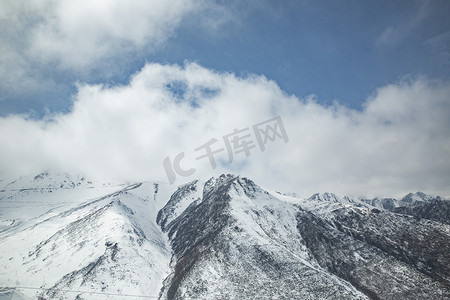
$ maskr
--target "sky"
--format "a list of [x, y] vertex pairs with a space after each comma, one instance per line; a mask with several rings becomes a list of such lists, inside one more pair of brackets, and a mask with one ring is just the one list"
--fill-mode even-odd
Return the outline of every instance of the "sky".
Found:
[[332, 192], [357, 196], [400, 196], [417, 190], [450, 197], [450, 14], [450, 2], [445, 0], [387, 1], [293, 1], [220, 1], [166, 0], [96, 1], [5, 0], [0, 6], [0, 179], [51, 169], [87, 174], [91, 176], [131, 181], [156, 180], [177, 184], [198, 178], [207, 178], [224, 173], [242, 174], [266, 187], [307, 197], [316, 192]]

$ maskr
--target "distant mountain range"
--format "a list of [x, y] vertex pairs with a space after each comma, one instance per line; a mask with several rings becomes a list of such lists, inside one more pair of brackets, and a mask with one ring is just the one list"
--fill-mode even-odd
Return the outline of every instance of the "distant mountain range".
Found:
[[140, 297], [151, 299], [450, 299], [450, 200], [418, 192], [409, 194], [401, 199], [385, 198], [361, 199], [329, 193], [315, 194], [306, 199], [264, 189], [248, 178], [227, 174], [205, 181], [197, 180], [175, 187], [159, 182], [149, 182], [122, 184], [108, 183], [66, 174], [44, 172], [31, 176], [24, 176], [14, 181], [0, 181], [0, 299], [129, 299]]

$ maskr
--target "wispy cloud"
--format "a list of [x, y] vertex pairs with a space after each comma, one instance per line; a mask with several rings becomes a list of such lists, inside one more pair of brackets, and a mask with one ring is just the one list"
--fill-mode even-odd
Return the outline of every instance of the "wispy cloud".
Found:
[[443, 68], [448, 69], [450, 65], [450, 31], [446, 31], [430, 38], [424, 42], [431, 48], [434, 55], [434, 59], [438, 61]]
[[415, 32], [419, 26], [423, 23], [426, 18], [432, 15], [433, 7], [433, 0], [428, 1], [412, 1], [411, 6], [416, 8], [415, 9], [412, 14], [405, 17], [399, 16], [396, 23], [389, 26], [381, 33], [375, 43], [376, 46], [394, 46], [402, 43], [403, 40], [415, 34]]
[[[448, 83], [438, 83], [417, 79], [381, 87], [366, 101], [363, 111], [352, 110], [337, 104], [330, 107], [320, 106], [313, 97], [302, 99], [287, 95], [273, 82], [261, 76], [238, 77], [231, 73], [219, 73], [190, 62], [183, 67], [175, 65], [148, 64], [125, 85], [111, 88], [99, 85], [79, 85], [71, 113], [48, 116], [43, 120], [32, 120], [22, 116], [0, 117], [0, 176], [18, 175], [28, 171], [52, 168], [131, 180], [167, 180], [163, 164], [164, 159], [185, 151], [184, 168], [195, 168], [198, 172], [192, 177], [207, 177], [238, 169], [242, 173], [269, 187], [298, 192], [305, 196], [318, 191], [331, 191], [356, 195], [362, 194], [394, 195], [413, 190], [422, 190], [449, 195], [450, 163], [450, 89]], [[194, 160], [199, 155], [193, 150], [214, 138], [219, 139], [236, 129], [241, 129], [271, 118], [281, 115], [289, 139], [288, 143], [281, 142], [268, 145], [266, 151], [253, 151], [250, 156], [238, 155], [231, 164], [218, 164], [217, 169], [212, 170], [208, 160]], [[227, 162], [227, 153], [221, 153], [217, 158]]]

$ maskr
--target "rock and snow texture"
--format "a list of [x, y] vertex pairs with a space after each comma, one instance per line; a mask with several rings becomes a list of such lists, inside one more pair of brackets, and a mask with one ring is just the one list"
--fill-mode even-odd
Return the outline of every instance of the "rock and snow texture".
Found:
[[24, 177], [13, 183], [4, 184], [0, 192], [0, 259], [1, 263], [0, 286], [5, 295], [18, 285], [39, 288], [35, 290], [17, 288], [14, 292], [31, 298], [52, 299], [122, 299], [127, 296], [143, 296], [165, 299], [450, 299], [450, 201], [420, 193], [410, 194], [400, 200], [387, 198], [360, 199], [328, 193], [316, 194], [307, 199], [300, 199], [265, 190], [247, 178], [231, 175], [223, 175], [205, 182], [196, 180], [174, 189], [161, 183], [140, 183], [128, 185], [100, 184], [80, 177], [44, 172], [38, 176]]
[[[163, 217], [177, 201], [173, 199], [159, 212], [159, 224], [164, 223], [163, 229], [168, 233], [174, 253], [173, 272], [164, 282], [163, 297], [171, 299], [259, 299], [369, 299], [444, 299], [450, 297], [450, 256], [450, 228], [445, 224], [379, 210], [351, 197], [343, 197], [332, 194], [316, 194], [305, 201], [265, 191], [250, 180], [229, 175], [206, 182], [201, 200], [192, 201], [185, 211], [169, 222], [164, 222]], [[200, 188], [193, 183], [185, 186], [188, 191]], [[179, 191], [179, 196], [188, 193]], [[187, 198], [181, 196], [180, 202]]]
[[[170, 223], [164, 226], [169, 235], [174, 253], [173, 274], [166, 279], [162, 297], [170, 299], [273, 299], [281, 297], [287, 299], [305, 299], [310, 298], [323, 299], [335, 297], [340, 298], [367, 299], [366, 297], [347, 282], [321, 268], [308, 251], [301, 235], [297, 229], [296, 216], [298, 209], [292, 205], [281, 201], [255, 185], [248, 179], [231, 176], [223, 176], [206, 183], [201, 201], [194, 202], [180, 215]], [[172, 210], [169, 204], [160, 211], [161, 216], [165, 210]]]

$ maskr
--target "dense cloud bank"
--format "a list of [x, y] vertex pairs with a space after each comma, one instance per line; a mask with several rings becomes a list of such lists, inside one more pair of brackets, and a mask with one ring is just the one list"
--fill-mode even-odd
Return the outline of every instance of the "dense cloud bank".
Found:
[[[352, 110], [338, 104], [326, 107], [317, 103], [314, 96], [302, 99], [284, 93], [276, 83], [262, 76], [239, 77], [231, 73], [219, 73], [189, 62], [185, 66], [153, 64], [148, 63], [123, 86], [91, 85], [79, 84], [70, 113], [50, 115], [38, 120], [21, 115], [13, 115], [0, 119], [0, 177], [3, 178], [48, 168], [126, 180], [154, 180], [169, 181], [162, 161], [168, 158], [172, 162], [179, 153], [184, 152], [185, 156], [180, 163], [181, 168], [195, 170], [190, 177], [207, 177], [226, 172], [241, 173], [271, 188], [293, 191], [305, 196], [317, 191], [328, 191], [356, 195], [401, 195], [408, 191], [422, 190], [449, 196], [450, 163], [450, 85], [442, 82], [431, 82], [422, 78], [400, 82], [379, 88], [366, 101], [362, 110]], [[278, 116], [282, 120], [288, 140], [282, 139], [280, 133], [267, 141], [263, 152], [257, 141], [252, 126]], [[231, 162], [224, 137], [232, 137], [234, 130], [239, 130], [239, 139], [246, 135], [247, 142], [254, 143], [247, 153], [232, 149]], [[218, 140], [210, 145], [213, 151], [224, 149], [213, 156], [218, 167], [213, 168], [208, 158], [199, 159], [206, 151], [200, 147], [214, 140]], [[175, 171], [179, 183], [191, 178], [179, 176]]]

